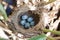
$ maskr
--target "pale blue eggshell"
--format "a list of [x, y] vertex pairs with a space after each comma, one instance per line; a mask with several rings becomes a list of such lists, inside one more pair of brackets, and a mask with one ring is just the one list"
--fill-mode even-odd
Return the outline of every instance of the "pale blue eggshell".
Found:
[[29, 25], [34, 26], [35, 24], [35, 22], [33, 21], [29, 23], [31, 24]]
[[28, 16], [26, 15], [22, 15], [22, 19], [24, 20], [28, 18]]
[[27, 20], [28, 22], [32, 22], [33, 21], [33, 17], [29, 17]]
[[25, 22], [25, 28], [29, 28], [30, 26], [31, 25], [27, 22], [26, 24]]
[[26, 21], [25, 20], [21, 20], [20, 24], [21, 22], [21, 25], [25, 25]]

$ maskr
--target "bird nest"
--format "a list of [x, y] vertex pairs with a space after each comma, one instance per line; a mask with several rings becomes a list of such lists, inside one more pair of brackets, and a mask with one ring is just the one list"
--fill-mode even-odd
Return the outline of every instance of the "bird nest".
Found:
[[[21, 7], [23, 8], [19, 8], [21, 9], [12, 16], [11, 15], [11, 19], [14, 24], [15, 30], [16, 28], [17, 32], [21, 33], [26, 37], [30, 37], [38, 35], [42, 33], [41, 29], [44, 28], [43, 14], [39, 11], [39, 12], [36, 10], [32, 11], [30, 10], [26, 7]], [[20, 16], [24, 15], [25, 13], [26, 15], [34, 17], [35, 25], [32, 27], [28, 29], [24, 29], [19, 23], [20, 19], [21, 21]]]
[[[46, 4], [43, 2], [42, 4], [41, 2], [38, 1], [36, 1], [39, 2], [38, 5], [36, 3], [33, 3], [33, 5], [30, 4], [31, 1], [29, 2], [30, 3], [24, 4], [19, 7], [18, 10], [14, 11], [13, 14], [10, 16], [10, 18], [9, 18], [11, 21], [10, 22], [7, 22], [8, 25], [8, 28], [7, 29], [4, 29], [2, 27], [3, 31], [7, 34], [8, 34], [10, 40], [12, 36], [13, 39], [12, 40], [14, 40], [14, 38], [18, 40], [20, 38], [20, 36], [22, 37], [21, 35], [17, 36], [18, 34], [22, 34], [23, 35], [23, 40], [24, 38], [29, 38], [37, 35], [43, 34], [43, 33], [46, 34], [47, 37], [49, 36], [55, 37], [55, 36], [57, 37], [55, 34], [52, 34], [54, 30], [59, 30], [60, 31], [60, 27], [59, 26], [60, 26], [59, 24], [60, 24], [60, 14], [59, 14], [60, 13], [60, 10], [58, 10], [60, 8], [60, 1], [59, 0], [57, 1], [57, 0], [56, 1], [48, 4]], [[19, 24], [19, 21], [21, 21], [20, 17], [25, 14], [29, 16], [32, 16], [34, 18], [34, 21], [35, 21], [35, 25], [27, 29], [23, 28], [25, 27]], [[50, 31], [46, 32], [46, 33], [44, 33], [45, 30], [40, 30], [45, 28], [45, 29], [47, 28], [47, 29], [49, 29]], [[36, 4], [36, 5], [34, 6], [34, 4]], [[5, 25], [6, 26], [6, 24]], [[11, 32], [11, 31], [13, 31]], [[41, 4], [40, 3], [41, 3]], [[8, 30], [9, 29], [9, 30]], [[11, 34], [11, 35], [10, 35]], [[52, 35], [51, 34], [52, 34]], [[60, 35], [60, 34], [59, 35]], [[21, 39], [20, 40], [21, 40]]]

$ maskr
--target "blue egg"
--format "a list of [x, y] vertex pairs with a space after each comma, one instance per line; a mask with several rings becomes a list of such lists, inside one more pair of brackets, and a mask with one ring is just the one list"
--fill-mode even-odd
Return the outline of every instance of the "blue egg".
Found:
[[31, 24], [29, 25], [34, 26], [35, 24], [35, 22], [33, 21], [29, 23]]
[[33, 21], [33, 17], [29, 17], [27, 20], [28, 22], [32, 22]]
[[29, 28], [30, 26], [31, 25], [27, 22], [26, 24], [25, 22], [25, 27], [23, 28]]
[[28, 16], [27, 15], [23, 15], [22, 18], [24, 20], [28, 18]]
[[20, 24], [21, 22], [21, 25], [25, 25], [26, 21], [25, 20], [21, 20]]

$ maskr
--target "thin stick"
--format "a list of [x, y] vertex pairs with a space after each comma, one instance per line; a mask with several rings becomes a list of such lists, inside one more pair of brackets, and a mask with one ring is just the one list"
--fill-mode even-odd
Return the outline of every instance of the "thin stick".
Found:
[[52, 31], [48, 29], [42, 29], [43, 32], [50, 32], [57, 35], [60, 35], [60, 31], [56, 31], [54, 30]]

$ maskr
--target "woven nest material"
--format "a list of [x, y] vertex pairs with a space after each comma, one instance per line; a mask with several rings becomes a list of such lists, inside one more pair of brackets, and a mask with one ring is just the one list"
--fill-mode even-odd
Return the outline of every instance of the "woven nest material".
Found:
[[[42, 33], [43, 32], [39, 29], [42, 29], [44, 27], [43, 14], [39, 11], [38, 10], [32, 11], [29, 10], [28, 7], [24, 6], [25, 7], [20, 8], [18, 12], [14, 12], [14, 14], [15, 15], [11, 16], [11, 20], [13, 21], [14, 26], [16, 29], [15, 30], [20, 33], [21, 33], [26, 37], [28, 37], [35, 36]], [[25, 29], [20, 25], [19, 25], [18, 21], [19, 23], [19, 16], [23, 15], [26, 11], [27, 13], [27, 15], [32, 15], [34, 18], [35, 22], [35, 26], [31, 28], [27, 29]]]

